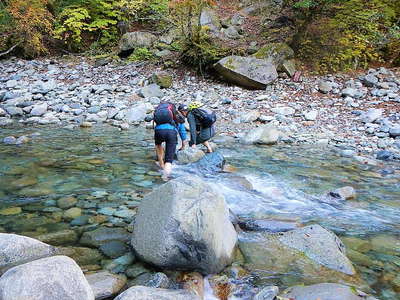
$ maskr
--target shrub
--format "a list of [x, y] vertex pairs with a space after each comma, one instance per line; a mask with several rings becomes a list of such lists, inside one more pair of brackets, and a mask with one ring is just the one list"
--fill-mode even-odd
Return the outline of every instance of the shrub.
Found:
[[[24, 56], [31, 58], [48, 53], [48, 50], [46, 46], [47, 38], [53, 31], [53, 17], [47, 8], [48, 4], [48, 0], [32, 0], [28, 1], [24, 0], [13, 0], [9, 2], [7, 7], [3, 10], [1, 19], [3, 23], [6, 20], [11, 21], [12, 32], [9, 32], [5, 38], [9, 43], [19, 43], [19, 48]], [[6, 25], [0, 25], [3, 27]]]
[[148, 49], [144, 47], [142, 48], [136, 48], [134, 51], [128, 58], [129, 61], [142, 61], [151, 60], [153, 57], [154, 59], [153, 53]]

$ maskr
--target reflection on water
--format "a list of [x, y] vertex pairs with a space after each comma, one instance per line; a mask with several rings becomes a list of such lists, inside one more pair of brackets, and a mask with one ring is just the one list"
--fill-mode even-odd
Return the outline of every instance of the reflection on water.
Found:
[[[255, 146], [218, 145], [226, 160], [238, 170], [233, 174], [200, 174], [223, 192], [231, 210], [241, 217], [264, 218], [276, 217], [295, 220], [305, 224], [318, 223], [334, 231], [341, 236], [350, 251], [349, 255], [369, 285], [377, 291], [382, 299], [395, 299], [400, 263], [400, 175], [398, 163], [373, 166], [358, 163], [351, 159], [339, 157], [332, 150], [307, 146], [253, 147]], [[2, 129], [0, 138], [10, 135], [31, 135], [31, 142], [18, 146], [0, 144], [0, 231], [23, 233], [30, 232], [37, 228], [46, 231], [55, 231], [68, 228], [69, 224], [64, 222], [58, 217], [54, 202], [61, 197], [72, 196], [76, 197], [81, 208], [93, 211], [108, 208], [122, 208], [136, 205], [143, 195], [162, 183], [154, 159], [152, 131], [139, 128], [122, 131], [112, 127], [98, 127], [87, 129], [41, 128], [24, 128]], [[347, 185], [353, 186], [357, 191], [357, 199], [349, 201], [332, 203], [321, 202], [322, 193]], [[193, 171], [186, 166], [175, 166], [175, 177]]]

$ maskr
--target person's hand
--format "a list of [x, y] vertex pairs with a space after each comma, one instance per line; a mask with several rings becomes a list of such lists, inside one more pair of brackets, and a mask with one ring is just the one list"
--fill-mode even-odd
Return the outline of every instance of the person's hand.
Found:
[[194, 144], [190, 147], [194, 149], [196, 148], [196, 145]]

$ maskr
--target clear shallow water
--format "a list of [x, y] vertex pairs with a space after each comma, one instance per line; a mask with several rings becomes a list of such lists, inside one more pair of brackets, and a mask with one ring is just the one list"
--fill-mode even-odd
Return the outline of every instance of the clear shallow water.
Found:
[[[357, 264], [357, 270], [382, 299], [397, 299], [394, 281], [400, 270], [400, 249], [395, 248], [400, 242], [400, 164], [392, 163], [381, 166], [362, 165], [351, 159], [338, 157], [332, 149], [307, 146], [253, 147], [233, 144], [219, 146], [229, 164], [237, 168], [234, 174], [199, 174], [223, 192], [232, 211], [241, 217], [290, 219], [303, 223], [320, 223], [343, 237], [356, 237], [373, 245], [365, 253], [375, 265], [368, 266], [364, 263]], [[162, 184], [154, 159], [152, 131], [134, 127], [128, 131], [120, 131], [112, 127], [99, 127], [87, 129], [41, 128], [22, 128], [2, 129], [0, 138], [10, 135], [33, 135], [30, 143], [18, 146], [0, 144], [0, 210], [14, 205], [22, 208], [22, 215], [0, 216], [0, 230], [21, 233], [32, 231], [38, 226], [46, 227], [49, 231], [67, 227], [68, 224], [57, 224], [43, 212], [35, 212], [35, 205], [50, 202], [64, 196], [73, 195], [98, 209], [105, 206], [117, 207], [135, 201], [140, 201], [140, 196], [150, 191], [153, 187]], [[331, 204], [321, 202], [320, 195], [329, 190], [334, 189], [351, 184], [358, 192], [355, 200]], [[174, 171], [177, 176], [197, 171], [185, 166], [176, 166]], [[32, 223], [25, 218], [28, 212], [31, 219], [37, 220]], [[389, 169], [393, 174], [383, 175]]]

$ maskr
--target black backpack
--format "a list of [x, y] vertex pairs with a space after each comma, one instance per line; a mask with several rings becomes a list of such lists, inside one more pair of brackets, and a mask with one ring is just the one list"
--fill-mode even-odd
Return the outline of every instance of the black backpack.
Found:
[[154, 121], [157, 125], [171, 123], [169, 124], [175, 125], [175, 108], [173, 104], [169, 103], [160, 103], [156, 108], [154, 112]]
[[216, 122], [217, 118], [215, 112], [212, 112], [210, 113], [203, 109], [197, 108], [191, 111], [200, 122], [202, 127], [208, 128], [210, 127]]

